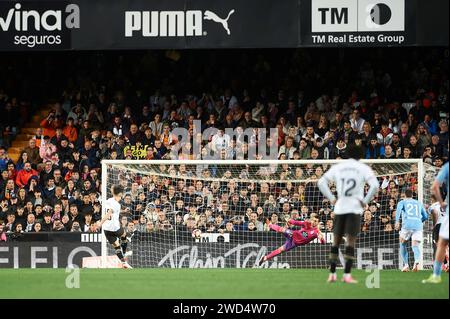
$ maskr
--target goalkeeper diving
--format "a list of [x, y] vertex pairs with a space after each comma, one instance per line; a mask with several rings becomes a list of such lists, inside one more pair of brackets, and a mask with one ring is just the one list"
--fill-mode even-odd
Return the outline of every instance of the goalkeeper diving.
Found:
[[[287, 241], [282, 246], [278, 248], [266, 255], [261, 257], [259, 261], [259, 266], [264, 262], [269, 260], [280, 254], [288, 251], [298, 246], [305, 245], [314, 240], [318, 238], [323, 245], [325, 242], [324, 236], [319, 228], [319, 220], [314, 217], [308, 220], [304, 221], [299, 221], [292, 219], [288, 220], [287, 224], [288, 227], [284, 227], [277, 225], [271, 223], [268, 225], [270, 229], [283, 234]], [[297, 226], [302, 227], [298, 230], [292, 230], [289, 226]]]

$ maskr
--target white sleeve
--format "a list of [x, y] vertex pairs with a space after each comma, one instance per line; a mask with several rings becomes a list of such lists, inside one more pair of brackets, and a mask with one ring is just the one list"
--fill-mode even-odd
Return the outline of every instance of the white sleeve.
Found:
[[388, 178], [384, 178], [382, 183], [381, 188], [383, 189], [387, 188], [389, 184], [389, 180]]
[[327, 170], [323, 176], [328, 182], [333, 182], [335, 181], [335, 177], [336, 165], [334, 165], [328, 170]]
[[230, 144], [231, 139], [229, 135], [228, 134], [224, 134], [226, 143], [226, 147], [228, 147]]
[[334, 181], [334, 167], [336, 166], [333, 166], [320, 178], [317, 184], [317, 185], [319, 189], [325, 197], [332, 201], [336, 200], [335, 196], [332, 193], [329, 187], [329, 182]]
[[110, 199], [109, 199], [105, 201], [104, 208], [105, 213], [109, 210], [114, 210], [113, 207], [112, 203], [111, 203]]
[[371, 200], [378, 190], [379, 186], [379, 182], [371, 168], [367, 167], [365, 174], [365, 180], [368, 185], [369, 185], [369, 189], [367, 194], [363, 201], [367, 205]]

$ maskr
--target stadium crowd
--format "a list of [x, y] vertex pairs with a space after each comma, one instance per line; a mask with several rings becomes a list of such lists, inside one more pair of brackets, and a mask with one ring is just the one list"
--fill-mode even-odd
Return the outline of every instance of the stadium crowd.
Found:
[[[0, 110], [5, 114], [0, 121], [2, 136], [0, 151], [0, 240], [17, 239], [25, 232], [70, 231], [97, 232], [96, 222], [101, 218], [101, 159], [173, 159], [182, 160], [199, 159], [211, 150], [219, 153], [221, 159], [256, 159], [249, 150], [258, 145], [261, 132], [275, 127], [277, 135], [269, 135], [267, 143], [278, 143], [276, 158], [290, 160], [345, 159], [347, 145], [355, 143], [363, 146], [366, 159], [422, 158], [424, 162], [439, 167], [448, 160], [448, 53], [408, 51], [402, 51], [390, 66], [379, 63], [386, 60], [381, 51], [371, 52], [370, 58], [338, 56], [333, 59], [315, 57], [313, 51], [291, 49], [281, 62], [258, 53], [250, 58], [244, 54], [236, 56], [237, 67], [218, 67], [224, 61], [210, 60], [211, 69], [202, 65], [203, 61], [192, 61], [182, 66], [177, 64], [178, 56], [143, 54], [134, 67], [135, 58], [116, 57], [114, 68], [105, 66], [103, 58], [94, 59], [99, 66], [86, 75], [85, 66], [75, 63], [70, 71], [77, 75], [62, 87], [63, 93], [46, 116], [16, 163], [10, 160], [6, 149], [23, 124], [16, 115], [23, 102], [0, 85]], [[279, 182], [245, 183], [241, 175], [245, 168], [236, 173], [231, 169], [223, 171], [208, 167], [197, 173], [188, 165], [165, 169], [175, 171], [173, 180], [143, 175], [126, 176], [118, 171], [116, 180], [128, 189], [122, 203], [123, 215], [122, 221], [129, 231], [150, 232], [174, 229], [212, 231], [268, 231], [266, 221], [284, 224], [287, 218], [305, 218], [313, 214], [319, 215], [322, 229], [331, 230], [333, 226], [333, 208], [321, 195], [314, 183], [327, 167], [313, 164], [297, 169], [281, 164], [271, 173]], [[362, 232], [392, 232], [396, 204], [407, 188], [417, 189], [417, 178], [414, 174], [392, 175], [380, 176], [381, 190], [362, 216]], [[193, 133], [196, 119], [201, 121], [200, 133], [209, 128], [218, 128], [217, 132], [202, 139], [200, 152], [194, 152], [192, 142], [178, 141], [172, 130], [182, 127]], [[157, 68], [159, 58], [167, 62], [157, 90], [147, 91], [122, 76], [127, 72], [136, 76], [135, 82], [147, 76], [146, 70]], [[226, 134], [227, 127], [239, 132], [236, 139]], [[253, 134], [246, 139], [241, 132], [253, 127]], [[178, 89], [176, 82], [196, 82]], [[104, 72], [112, 72], [107, 79], [95, 78]], [[349, 68], [349, 59], [361, 59]], [[292, 183], [288, 179], [298, 179], [303, 181]]]

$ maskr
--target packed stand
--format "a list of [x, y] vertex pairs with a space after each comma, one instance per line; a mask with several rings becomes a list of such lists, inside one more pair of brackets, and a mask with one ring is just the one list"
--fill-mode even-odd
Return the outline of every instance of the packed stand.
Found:
[[[56, 231], [99, 232], [96, 223], [101, 217], [101, 159], [200, 159], [212, 149], [222, 159], [260, 159], [251, 155], [250, 150], [258, 145], [262, 132], [268, 132], [266, 143], [277, 143], [277, 159], [346, 159], [346, 146], [353, 143], [363, 145], [366, 159], [422, 158], [426, 163], [439, 167], [448, 160], [448, 55], [436, 49], [429, 52], [399, 51], [397, 58], [385, 65], [386, 58], [380, 50], [367, 55], [350, 53], [345, 56], [339, 52], [334, 58], [315, 56], [312, 50], [284, 50], [282, 58], [273, 53], [230, 53], [226, 60], [214, 58], [214, 53], [208, 53], [208, 68], [193, 58], [178, 63], [178, 58], [162, 53], [142, 53], [138, 56], [105, 56], [100, 54], [75, 62], [66, 73], [76, 74], [60, 90], [64, 92], [45, 118], [15, 164], [8, 158], [5, 137], [0, 148], [1, 191], [0, 240], [20, 238], [23, 232]], [[313, 213], [319, 215], [323, 229], [331, 230], [333, 226], [332, 207], [317, 194], [306, 191], [308, 183], [297, 184], [292, 189], [268, 184], [272, 198], [259, 198], [265, 185], [240, 185], [233, 191], [225, 189], [214, 203], [207, 203], [204, 195], [197, 196], [194, 203], [182, 200], [197, 185], [152, 185], [156, 190], [149, 190], [141, 179], [119, 180], [129, 189], [123, 201], [123, 224], [131, 231], [149, 232], [180, 227], [184, 229], [201, 228], [205, 231], [267, 230], [266, 221], [284, 224], [287, 214], [292, 218], [305, 218]], [[392, 231], [396, 203], [403, 196], [405, 188], [416, 188], [417, 180], [410, 176], [397, 176], [393, 181], [386, 177], [377, 199], [367, 207], [362, 218], [362, 233], [374, 230]], [[177, 211], [177, 205], [182, 207], [175, 222], [139, 214], [150, 205], [160, 215]], [[7, 111], [17, 104], [17, 98], [8, 96], [0, 86], [0, 110]], [[173, 131], [183, 126], [192, 136], [192, 140], [179, 142]], [[304, 177], [313, 180], [323, 173], [323, 167], [314, 165]], [[164, 74], [151, 91], [146, 76], [154, 76], [159, 72]], [[174, 196], [182, 199], [171, 203], [171, 210], [163, 204]], [[198, 153], [193, 150], [193, 139], [198, 139], [201, 146]], [[209, 127], [218, 129], [212, 135], [201, 136]], [[227, 128], [235, 129], [237, 137], [229, 137]], [[233, 200], [239, 200], [239, 212], [233, 210]], [[204, 185], [206, 192], [213, 192], [215, 185]], [[21, 124], [15, 124], [7, 130], [17, 131]], [[253, 130], [246, 138], [243, 132], [249, 128]], [[211, 72], [215, 65], [218, 73]]]

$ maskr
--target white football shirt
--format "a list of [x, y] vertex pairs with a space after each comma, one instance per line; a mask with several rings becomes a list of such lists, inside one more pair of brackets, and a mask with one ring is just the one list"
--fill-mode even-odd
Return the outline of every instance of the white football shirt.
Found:
[[440, 224], [443, 222], [446, 215], [446, 211], [442, 211], [441, 206], [439, 202], [435, 202], [430, 206], [428, 210], [429, 214], [431, 214], [434, 212], [432, 211], [438, 212], [438, 218], [435, 225]]
[[105, 221], [102, 226], [103, 230], [111, 231], [115, 231], [119, 230], [121, 226], [119, 216], [120, 218], [120, 210], [121, 206], [119, 202], [118, 202], [113, 198], [109, 198], [105, 203], [104, 207], [105, 211], [112, 210], [112, 215], [110, 219]]
[[[379, 183], [372, 169], [367, 165], [353, 159], [350, 159], [334, 165], [327, 171], [319, 181], [319, 187], [326, 197], [327, 192], [322, 190], [326, 187], [329, 191], [328, 184], [330, 182], [334, 182], [336, 186], [337, 196], [337, 201], [334, 208], [334, 214], [346, 214], [351, 213], [358, 214], [362, 214], [364, 209], [362, 203], [367, 204], [371, 199], [373, 195], [379, 187]], [[367, 197], [364, 196], [364, 187], [367, 182], [371, 188]]]

